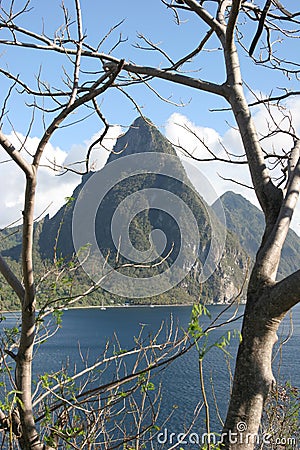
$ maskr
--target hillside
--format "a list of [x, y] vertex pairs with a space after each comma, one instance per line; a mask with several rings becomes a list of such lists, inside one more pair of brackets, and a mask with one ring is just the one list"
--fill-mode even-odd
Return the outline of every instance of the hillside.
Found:
[[[207, 211], [208, 207], [200, 196], [196, 194], [173, 147], [157, 129], [148, 121], [138, 118], [129, 129], [127, 133], [118, 139], [106, 165], [130, 155], [152, 152], [174, 156], [172, 171], [177, 174], [177, 179], [164, 175], [152, 173], [140, 173], [132, 178], [129, 168], [124, 167], [125, 178], [114, 186], [103, 199], [97, 213], [95, 229], [98, 246], [111, 264], [115, 261], [118, 251], [110, 233], [110, 225], [114, 212], [119, 205], [137, 191], [150, 190], [158, 190], [170, 192], [177, 196], [192, 210], [197, 222], [200, 239], [200, 246], [196, 261], [190, 273], [176, 288], [176, 296], [173, 289], [160, 297], [152, 298], [151, 302], [157, 303], [192, 302], [200, 296], [208, 302], [228, 301], [238, 293], [246, 271], [247, 259], [236, 238], [229, 233], [227, 237], [224, 253], [214, 273], [207, 282], [200, 285], [201, 272], [210, 248], [211, 240], [211, 228]], [[167, 212], [151, 207], [152, 198], [145, 199], [144, 208], [131, 222], [129, 230], [130, 239], [134, 248], [145, 252], [149, 247], [149, 237], [152, 231], [159, 229], [167, 236], [166, 246], [161, 256], [166, 259], [162, 263], [151, 268], [130, 269], [130, 276], [144, 278], [158, 275], [173, 264], [179, 254], [181, 242], [180, 230], [176, 221]], [[39, 239], [39, 248], [43, 259], [53, 260], [53, 249], [55, 245], [57, 257], [70, 258], [74, 251], [71, 235], [72, 231], [72, 216], [75, 204], [83, 191], [83, 201], [88, 206], [90, 193], [88, 182], [94, 173], [90, 173], [82, 178], [82, 182], [75, 190], [72, 196], [73, 201], [59, 210], [53, 218], [45, 217]], [[189, 242], [192, 242], [192, 234], [189, 230], [188, 220], [183, 211], [179, 212], [179, 218], [187, 231], [185, 238], [186, 244], [183, 253], [188, 251]], [[130, 286], [121, 284], [118, 288], [119, 295], [125, 295]], [[224, 237], [224, 230], [215, 217], [217, 234]], [[122, 220], [126, 223], [129, 206], [123, 210]], [[130, 263], [130, 259], [119, 257], [121, 264]], [[87, 228], [83, 216], [82, 231]], [[144, 299], [135, 299], [134, 302], [144, 302]]]
[[[168, 281], [161, 286], [163, 293], [155, 296], [150, 290], [148, 298], [132, 298], [125, 293], [130, 292], [130, 281], [118, 283], [116, 287], [97, 290], [94, 294], [80, 300], [79, 305], [119, 304], [123, 302], [161, 304], [190, 303], [200, 298], [207, 303], [228, 302], [237, 295], [244, 281], [248, 267], [248, 256], [253, 262], [264, 227], [264, 217], [261, 211], [240, 195], [227, 191], [221, 198], [226, 218], [227, 232], [214, 215], [216, 204], [210, 208], [200, 196], [196, 194], [173, 147], [155, 127], [151, 122], [138, 118], [124, 135], [118, 139], [104, 169], [96, 174], [92, 172], [84, 175], [69, 201], [50, 219], [48, 215], [35, 226], [34, 252], [35, 256], [36, 280], [42, 279], [47, 271], [51, 275], [46, 281], [38, 285], [39, 298], [42, 304], [49, 294], [49, 288], [58, 298], [78, 294], [91, 285], [91, 280], [83, 270], [73, 271], [71, 277], [67, 269], [62, 270], [63, 275], [56, 275], [62, 267], [73, 267], [74, 247], [72, 237], [72, 225], [74, 206], [82, 203], [88, 206], [95, 192], [90, 192], [90, 181], [100, 174], [99, 196], [105, 180], [105, 171], [116, 162], [125, 162], [128, 156], [146, 155], [150, 153], [171, 156], [172, 162], [171, 171], [174, 177], [145, 171], [132, 175], [133, 167], [122, 164], [122, 180], [114, 184], [101, 201], [96, 215], [95, 230], [97, 246], [112, 267], [117, 259], [120, 265], [133, 263], [130, 258], [123, 243], [117, 248], [111, 233], [111, 224], [115, 211], [119, 208], [121, 212], [120, 222], [130, 223], [128, 234], [132, 247], [131, 251], [148, 252], [154, 230], [160, 230], [167, 238], [162, 252], [154, 248], [153, 266], [143, 267], [118, 268], [119, 272], [130, 276], [133, 280], [158, 276], [176, 263], [178, 255], [182, 253], [183, 259], [187, 257], [193, 238], [192, 228], [184, 209], [176, 209], [176, 219], [167, 211], [169, 205], [165, 202], [165, 210], [154, 207], [156, 196], [161, 197], [167, 191], [184, 202], [195, 216], [200, 242], [195, 261], [188, 275], [176, 286], [169, 290]], [[17, 263], [20, 257], [21, 245], [21, 226], [1, 231], [0, 250], [14, 268], [19, 271]], [[291, 230], [287, 238], [279, 271], [279, 278], [298, 269], [300, 263], [297, 250], [300, 242], [299, 237]], [[218, 248], [209, 263], [217, 268], [205, 283], [201, 283], [203, 268], [211, 246], [211, 219], [218, 239], [226, 235], [226, 242], [222, 256], [217, 264]], [[4, 305], [15, 305], [17, 301], [0, 277], [0, 290]], [[132, 217], [132, 210], [136, 205], [135, 192], [153, 192], [152, 196], [142, 196], [139, 200], [142, 204], [140, 211]], [[81, 226], [84, 245], [90, 243], [85, 240], [85, 230], [88, 226], [83, 215]], [[91, 248], [92, 264], [97, 265], [94, 258], [95, 249]], [[184, 227], [185, 233], [183, 242], [180, 227]], [[99, 189], [96, 185], [96, 197]]]
[[[181, 199], [193, 213], [196, 220], [199, 236], [199, 246], [196, 259], [189, 273], [177, 286], [170, 290], [167, 282], [162, 288], [163, 293], [159, 295], [149, 294], [149, 298], [132, 298], [125, 293], [130, 292], [130, 281], [118, 283], [117, 288], [99, 289], [92, 295], [81, 300], [79, 304], [83, 305], [107, 303], [116, 304], [125, 302], [163, 304], [190, 303], [200, 298], [208, 303], [227, 302], [237, 295], [247, 273], [248, 255], [253, 262], [264, 227], [264, 217], [261, 211], [240, 195], [227, 191], [221, 198], [226, 217], [227, 233], [214, 215], [216, 204], [210, 208], [200, 196], [196, 194], [174, 149], [164, 136], [148, 121], [138, 118], [124, 135], [118, 139], [105, 167], [111, 167], [114, 162], [122, 162], [122, 180], [114, 184], [102, 200], [96, 215], [95, 228], [97, 245], [112, 267], [117, 259], [120, 265], [133, 263], [128, 254], [124, 258], [124, 242], [117, 248], [111, 234], [111, 224], [115, 211], [121, 207], [122, 214], [119, 222], [130, 223], [128, 234], [134, 250], [147, 253], [151, 244], [150, 239], [154, 230], [161, 230], [166, 237], [165, 247], [162, 252], [154, 248], [153, 266], [122, 268], [118, 269], [120, 273], [136, 278], [156, 277], [171, 267], [176, 261], [182, 245], [181, 227], [185, 229], [184, 243], [182, 254], [184, 259], [193, 240], [193, 234], [188, 218], [183, 209], [178, 208], [176, 220], [167, 211], [169, 205], [165, 202], [166, 211], [153, 207], [154, 198], [168, 192]], [[72, 223], [74, 207], [80, 201], [88, 206], [95, 192], [90, 192], [90, 180], [96, 175], [92, 172], [83, 176], [80, 184], [76, 187], [70, 200], [51, 218], [47, 216], [35, 225], [34, 251], [37, 280], [44, 277], [45, 271], [54, 274], [54, 258], [56, 265], [73, 264], [74, 247], [72, 236]], [[77, 294], [91, 285], [91, 280], [83, 270], [77, 270], [70, 277], [67, 273], [57, 282], [53, 274], [46, 283], [38, 285], [41, 302], [49, 295], [49, 289], [62, 297]], [[160, 173], [147, 173], [143, 170], [133, 176], [132, 158], [130, 166], [128, 156], [142, 155], [151, 153], [172, 156], [172, 176], [167, 176]], [[17, 263], [20, 257], [21, 245], [21, 226], [1, 231], [0, 246], [3, 255], [9, 259], [15, 270], [19, 270]], [[300, 238], [291, 230], [287, 238], [279, 271], [279, 277], [285, 276], [298, 268], [300, 263], [298, 252]], [[205, 262], [210, 250], [212, 240], [210, 220], [214, 222], [217, 239], [222, 240], [226, 234], [226, 241], [222, 257], [217, 264], [219, 250], [215, 248], [215, 253], [209, 262], [212, 266], [216, 265], [215, 271], [205, 283], [201, 283]], [[142, 207], [134, 217], [130, 216], [132, 208], [136, 207], [135, 192], [149, 192], [153, 190], [153, 195], [141, 197]], [[11, 294], [0, 277], [0, 288], [2, 297], [6, 303], [16, 304], [16, 299]], [[87, 225], [83, 216], [81, 225], [83, 234]], [[94, 250], [90, 249], [92, 258]], [[99, 186], [99, 194], [103, 186]]]
[[[264, 215], [259, 209], [241, 195], [230, 191], [225, 193], [220, 197], [224, 208], [227, 228], [237, 236], [240, 244], [253, 261], [260, 244], [260, 240], [264, 230]], [[300, 243], [300, 238], [294, 231], [290, 229], [282, 252], [282, 257], [279, 268], [278, 274], [278, 278], [286, 276], [299, 269], [300, 263], [299, 249]]]

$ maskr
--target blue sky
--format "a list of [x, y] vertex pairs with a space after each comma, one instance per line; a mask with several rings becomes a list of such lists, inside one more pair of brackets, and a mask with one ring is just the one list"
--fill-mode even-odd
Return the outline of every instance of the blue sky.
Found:
[[[98, 2], [82, 0], [83, 27], [87, 34], [86, 42], [96, 44], [112, 26], [124, 19], [124, 23], [116, 30], [100, 49], [107, 53], [117, 40], [120, 32], [126, 41], [115, 50], [114, 56], [131, 60], [138, 64], [157, 66], [166, 66], [166, 61], [162, 55], [157, 55], [153, 52], [139, 50], [133, 47], [139, 40], [136, 35], [141, 32], [148, 38], [157, 43], [175, 60], [192, 50], [200, 41], [206, 29], [198, 18], [185, 12], [181, 14], [182, 22], [180, 26], [176, 24], [172, 12], [163, 5], [160, 0], [152, 0], [149, 7], [149, 1], [141, 0]], [[130, 88], [129, 91], [143, 108], [143, 113], [159, 126], [163, 126], [171, 114], [176, 110], [202, 126], [214, 126], [222, 133], [227, 129], [226, 120], [230, 120], [231, 114], [212, 113], [208, 110], [227, 106], [224, 101], [210, 94], [196, 92], [191, 89], [170, 84], [164, 81], [155, 81], [153, 84], [164, 97], [170, 98], [176, 103], [183, 102], [186, 106], [181, 108], [159, 101], [157, 97], [143, 87]], [[19, 73], [25, 81], [32, 81], [42, 66], [41, 79], [57, 84], [62, 75], [62, 67], [69, 68], [65, 57], [44, 52], [20, 49], [10, 47], [5, 49], [1, 59], [15, 74]], [[63, 21], [59, 0], [44, 2], [32, 0], [33, 11], [23, 16], [19, 23], [37, 31], [44, 30], [50, 37]], [[266, 70], [254, 65], [249, 57], [240, 52], [244, 78], [255, 90], [266, 93], [286, 84], [287, 80], [274, 71]], [[209, 46], [210, 50], [186, 67], [193, 76], [220, 82], [225, 80], [223, 61], [220, 52], [215, 49], [219, 43], [213, 41]], [[132, 104], [122, 94], [110, 91], [103, 100], [103, 110], [111, 123], [129, 125], [137, 115]], [[65, 148], [86, 139], [97, 131], [98, 123], [92, 121], [83, 127], [75, 127], [56, 134], [53, 138], [54, 145], [59, 145]], [[22, 115], [14, 114], [13, 119], [19, 131], [25, 132], [27, 124]], [[83, 63], [87, 69], [99, 70], [99, 64], [96, 60], [92, 65]], [[70, 14], [74, 17], [73, 1], [67, 0], [65, 5], [70, 5]], [[284, 46], [285, 55], [291, 46]], [[252, 33], [245, 43], [249, 45]], [[295, 42], [293, 56], [297, 55]], [[241, 25], [242, 32], [245, 27]]]
[[[196, 16], [184, 12], [180, 14], [181, 24], [177, 25], [171, 10], [166, 8], [159, 0], [128, 0], [100, 1], [82, 0], [83, 27], [87, 36], [86, 42], [96, 45], [112, 26], [124, 19], [124, 23], [106, 40], [101, 50], [107, 53], [118, 39], [120, 32], [125, 40], [112, 55], [141, 64], [164, 67], [168, 64], [163, 56], [152, 51], [141, 51], [134, 46], [139, 40], [137, 36], [139, 32], [163, 48], [175, 62], [196, 47], [206, 30]], [[228, 149], [239, 152], [241, 148], [239, 138], [229, 126], [235, 124], [230, 112], [210, 112], [210, 110], [227, 106], [224, 100], [213, 95], [199, 92], [163, 81], [156, 80], [151, 84], [162, 96], [176, 103], [182, 102], [186, 106], [180, 107], [162, 101], [144, 86], [131, 87], [128, 91], [142, 108], [143, 114], [150, 118], [170, 138], [202, 153], [197, 144], [175, 123], [188, 124], [220, 152], [219, 141], [225, 143]], [[7, 67], [26, 82], [32, 84], [41, 69], [41, 80], [60, 86], [63, 73], [62, 68], [71, 69], [68, 60], [62, 55], [53, 55], [49, 52], [36, 51], [2, 46], [0, 61], [1, 67]], [[98, 134], [102, 126], [94, 117], [86, 122], [57, 131], [52, 139], [49, 153], [59, 161], [74, 160], [82, 155], [93, 136]], [[280, 73], [256, 65], [240, 48], [241, 63], [245, 81], [258, 93], [281, 92], [278, 88], [285, 87], [299, 90], [299, 82], [294, 79], [289, 80]], [[19, 24], [39, 32], [43, 29], [46, 35], [52, 36], [63, 20], [58, 0], [49, 2], [32, 0], [33, 10], [21, 18]], [[190, 75], [217, 82], [224, 82], [224, 66], [217, 42], [212, 40], [203, 56], [196, 58], [186, 69]], [[139, 115], [131, 102], [119, 92], [110, 89], [100, 100], [102, 109], [109, 122], [126, 127]], [[55, 205], [54, 211], [80, 180], [69, 175], [63, 180], [42, 172], [40, 179], [40, 195], [37, 207], [37, 214], [45, 207], [48, 198], [53, 197]], [[22, 209], [22, 184], [16, 174], [15, 178], [9, 175], [7, 201], [0, 201], [1, 225], [10, 220]], [[9, 102], [8, 117], [16, 132], [25, 135], [31, 118], [23, 103], [24, 99], [13, 94]], [[236, 176], [237, 168], [201, 165], [201, 170], [212, 179], [219, 195], [227, 189], [239, 191], [255, 202], [252, 193], [220, 180], [217, 173], [230, 177]], [[296, 40], [288, 45], [278, 42], [274, 49], [290, 59], [300, 58]], [[30, 145], [34, 146], [42, 133], [43, 121], [37, 113], [35, 124], [30, 133]], [[245, 37], [245, 46], [249, 46], [254, 30], [241, 21], [240, 28]], [[266, 117], [261, 107], [253, 111], [259, 128], [266, 127]], [[300, 105], [296, 100], [287, 104], [294, 114], [296, 127], [300, 124], [297, 113]], [[84, 69], [96, 71], [101, 69], [99, 61], [83, 62]], [[12, 173], [12, 166], [2, 165], [0, 170], [2, 178]], [[9, 83], [1, 76], [2, 87], [0, 97], [2, 103]], [[12, 126], [5, 120], [3, 130], [12, 137]], [[66, 0], [65, 4], [70, 7], [70, 14], [74, 16], [73, 1]], [[239, 174], [242, 181], [249, 182], [247, 171]], [[100, 167], [107, 154], [96, 156]], [[295, 4], [294, 0], [289, 0], [284, 3], [293, 10]], [[115, 137], [121, 129], [116, 127], [110, 136]], [[286, 144], [280, 140], [275, 143], [270, 141], [270, 146]], [[1, 161], [6, 157], [0, 152]]]

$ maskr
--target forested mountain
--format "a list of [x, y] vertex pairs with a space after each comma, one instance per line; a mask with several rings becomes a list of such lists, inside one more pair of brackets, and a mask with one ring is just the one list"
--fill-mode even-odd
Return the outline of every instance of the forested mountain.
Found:
[[[181, 163], [169, 141], [148, 121], [138, 118], [129, 129], [127, 133], [118, 139], [113, 151], [108, 159], [107, 164], [123, 157], [145, 152], [163, 153], [174, 157], [174, 172], [178, 174], [177, 179], [168, 176], [152, 173], [143, 173], [131, 177], [129, 172], [124, 180], [116, 184], [104, 199], [99, 208], [96, 220], [96, 232], [98, 245], [103, 253], [109, 255], [109, 261], [113, 264], [117, 250], [110, 233], [110, 225], [113, 213], [120, 204], [133, 193], [147, 189], [158, 189], [172, 193], [181, 198], [186, 205], [192, 210], [197, 221], [200, 238], [200, 248], [197, 260], [189, 275], [176, 289], [176, 295], [172, 292], [163, 296], [164, 303], [172, 296], [172, 302], [193, 301], [200, 295], [209, 302], [228, 301], [238, 293], [246, 270], [247, 260], [246, 254], [229, 232], [223, 256], [215, 272], [205, 284], [199, 286], [199, 277], [204, 263], [210, 248], [211, 238], [211, 231], [210, 220], [208, 216], [208, 207], [200, 196], [196, 195]], [[144, 211], [140, 212], [131, 223], [129, 232], [132, 245], [143, 252], [149, 247], [149, 234], [155, 229], [161, 229], [168, 238], [162, 257], [166, 259], [164, 263], [155, 268], [131, 269], [131, 273], [136, 277], [148, 277], [159, 273], [172, 265], [177, 258], [180, 247], [180, 231], [176, 222], [168, 213], [151, 207], [147, 208], [146, 202]], [[73, 244], [70, 238], [72, 230], [72, 214], [75, 203], [92, 174], [83, 176], [81, 183], [75, 190], [72, 196], [73, 201], [59, 210], [53, 218], [45, 218], [39, 238], [39, 246], [42, 257], [52, 259], [54, 246], [58, 255], [68, 259], [74, 252]], [[221, 224], [216, 224], [220, 234], [225, 235]], [[88, 187], [84, 191], [86, 203], [89, 195]], [[181, 221], [189, 220], [181, 214]], [[126, 285], [119, 287], [126, 293]], [[185, 229], [189, 229], [190, 224], [186, 223]], [[126, 209], [123, 218], [126, 223]], [[123, 258], [122, 263], [129, 262]], [[159, 298], [153, 301], [161, 302]], [[236, 274], [233, 280], [232, 273]]]
[[[260, 245], [260, 238], [263, 234], [264, 226], [264, 216], [261, 210], [260, 210], [245, 198], [239, 194], [230, 191], [223, 194], [221, 198], [226, 217], [226, 225], [228, 229], [236, 235], [242, 247], [253, 260]], [[290, 228], [282, 253], [282, 257], [279, 268], [278, 277], [281, 278], [299, 269], [300, 263], [299, 249], [300, 239], [298, 235]]]
[[[129, 169], [125, 163], [123, 179], [114, 185], [103, 199], [96, 216], [95, 229], [97, 244], [112, 266], [117, 258], [120, 263], [131, 263], [130, 259], [120, 256], [111, 235], [111, 223], [114, 212], [127, 199], [136, 192], [151, 190], [156, 193], [166, 191], [181, 199], [193, 213], [196, 220], [200, 238], [200, 244], [196, 260], [189, 274], [175, 287], [160, 295], [148, 298], [126, 299], [135, 303], [190, 303], [200, 298], [208, 303], [219, 302], [228, 302], [238, 294], [248, 272], [249, 258], [253, 259], [259, 244], [257, 236], [260, 236], [263, 225], [263, 213], [241, 196], [228, 191], [221, 199], [223, 204], [227, 223], [227, 232], [214, 213], [216, 204], [211, 209], [200, 196], [196, 194], [175, 151], [169, 142], [150, 121], [138, 118], [124, 135], [118, 139], [114, 148], [108, 159], [106, 166], [127, 156], [148, 153], [168, 155], [173, 156], [172, 171], [177, 175], [173, 177], [155, 173], [140, 173], [132, 177]], [[51, 265], [71, 260], [74, 254], [74, 247], [72, 237], [72, 222], [74, 206], [80, 196], [84, 196], [83, 201], [89, 204], [89, 181], [94, 173], [83, 175], [81, 183], [75, 189], [71, 198], [52, 218], [46, 217], [35, 226], [35, 259], [41, 278], [46, 270], [51, 271]], [[151, 196], [144, 199], [144, 208], [130, 221], [129, 236], [133, 247], [141, 251], [146, 251], [149, 247], [149, 237], [153, 230], [161, 230], [167, 238], [163, 253], [157, 255], [157, 261], [161, 258], [162, 262], [151, 267], [128, 268], [123, 272], [135, 278], [151, 277], [161, 273], [173, 265], [180, 251], [181, 241], [181, 231], [176, 220], [166, 211], [151, 207]], [[204, 283], [200, 283], [202, 270], [211, 246], [211, 223], [213, 219], [216, 234], [220, 237], [227, 235], [223, 253], [220, 259], [217, 250], [211, 263], [216, 265], [216, 269], [210, 278]], [[15, 261], [20, 257], [20, 227], [3, 231], [0, 243], [3, 255]], [[288, 239], [281, 268], [281, 273], [289, 273], [299, 265], [299, 258], [296, 250], [299, 245], [299, 237], [291, 231]], [[91, 296], [80, 300], [81, 304], [123, 303], [128, 287], [125, 282], [118, 287], [123, 297], [99, 290]], [[89, 286], [91, 281], [83, 271], [77, 271], [73, 276], [72, 294]], [[188, 219], [183, 210], [178, 212], [180, 221], [186, 231], [184, 253], [192, 240], [192, 233], [189, 229]], [[56, 282], [51, 281], [55, 292], [68, 296], [70, 280], [64, 281], [67, 287], [58, 286]], [[128, 204], [123, 210], [122, 221], [129, 220]], [[39, 287], [42, 298], [46, 291], [42, 285]], [[4, 290], [4, 284], [0, 279], [0, 290]], [[83, 217], [83, 231], [85, 226]]]

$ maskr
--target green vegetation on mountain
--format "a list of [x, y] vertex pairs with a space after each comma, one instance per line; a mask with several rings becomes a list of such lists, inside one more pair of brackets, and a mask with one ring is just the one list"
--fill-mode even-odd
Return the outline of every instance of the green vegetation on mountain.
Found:
[[[225, 213], [226, 219], [226, 225], [229, 230], [234, 233], [242, 247], [247, 253], [253, 261], [260, 245], [260, 241], [264, 228], [264, 216], [261, 210], [260, 210], [250, 202], [242, 196], [233, 192], [229, 191], [221, 195], [221, 199]], [[282, 278], [298, 270], [299, 264], [299, 248], [300, 240], [297, 234], [290, 228], [282, 253], [282, 258], [279, 266], [278, 277]]]
[[[191, 210], [197, 222], [200, 238], [200, 246], [197, 259], [188, 275], [175, 287], [160, 295], [144, 298], [126, 299], [127, 284], [120, 284], [119, 288], [123, 297], [108, 292], [100, 288], [86, 296], [80, 297], [76, 303], [77, 306], [132, 303], [137, 304], [178, 304], [191, 303], [200, 298], [208, 303], [229, 301], [238, 294], [247, 274], [248, 266], [255, 257], [263, 227], [263, 213], [240, 195], [228, 192], [221, 197], [227, 222], [227, 233], [216, 217], [214, 219], [215, 229], [219, 238], [226, 234], [226, 242], [222, 257], [218, 263], [218, 254], [215, 255], [216, 269], [210, 278], [204, 283], [199, 282], [201, 272], [211, 244], [211, 228], [208, 213], [213, 217], [217, 205], [213, 205], [211, 210], [202, 198], [196, 194], [173, 147], [151, 123], [140, 118], [135, 121], [126, 134], [119, 138], [108, 160], [107, 164], [125, 156], [146, 152], [163, 153], [174, 157], [174, 173], [180, 174], [179, 178], [184, 182], [169, 176], [152, 173], [141, 173], [132, 177], [129, 169], [124, 179], [114, 185], [103, 199], [97, 212], [95, 227], [98, 246], [113, 267], [117, 258], [119, 265], [131, 262], [129, 257], [125, 258], [119, 252], [111, 236], [111, 222], [114, 213], [118, 207], [122, 209], [122, 203], [126, 198], [127, 204], [122, 211], [122, 221], [129, 224], [129, 236], [133, 247], [140, 251], [147, 251], [150, 246], [149, 236], [153, 230], [161, 230], [167, 238], [166, 245], [162, 254], [158, 253], [153, 267], [130, 267], [117, 269], [134, 278], [152, 277], [164, 271], [174, 263], [180, 250], [181, 240], [181, 231], [176, 221], [168, 212], [150, 207], [149, 198], [143, 198], [143, 210], [130, 219], [130, 195], [148, 189], [152, 189], [170, 192], [181, 199]], [[83, 192], [85, 196], [79, 200], [88, 203], [90, 194], [88, 182], [93, 173], [83, 175], [82, 180], [64, 206], [51, 218], [47, 216], [36, 224], [34, 254], [38, 299], [40, 305], [51, 302], [67, 304], [82, 293], [92, 289], [93, 282], [80, 266], [74, 255], [74, 248], [72, 238], [72, 222], [74, 205]], [[2, 230], [0, 238], [0, 248], [3, 255], [8, 258], [13, 269], [17, 271], [21, 252], [21, 226]], [[280, 275], [292, 272], [299, 264], [296, 248], [300, 245], [298, 236], [291, 231], [284, 249]], [[18, 307], [18, 300], [0, 276], [1, 309], [13, 309]], [[178, 214], [187, 231], [187, 242], [191, 241], [188, 219], [179, 208]], [[86, 227], [83, 219], [82, 228]]]
[[[173, 193], [189, 207], [197, 221], [200, 238], [200, 247], [197, 260], [189, 275], [175, 288], [157, 297], [146, 299], [127, 299], [139, 303], [189, 303], [198, 299], [200, 294], [207, 302], [228, 301], [238, 293], [246, 272], [247, 258], [243, 251], [229, 234], [224, 254], [215, 272], [206, 283], [200, 286], [199, 277], [211, 243], [211, 228], [207, 211], [208, 207], [200, 196], [196, 194], [175, 151], [167, 139], [149, 122], [139, 118], [132, 125], [126, 134], [119, 138], [108, 160], [107, 164], [125, 156], [146, 152], [162, 153], [174, 156], [174, 166], [171, 173], [177, 174], [182, 181], [165, 175], [148, 173], [132, 176], [128, 170], [125, 179], [115, 185], [102, 201], [97, 214], [95, 227], [98, 246], [113, 267], [118, 251], [111, 235], [111, 221], [117, 207], [122, 207], [122, 201], [129, 198], [131, 194], [152, 188]], [[162, 272], [173, 264], [179, 252], [181, 243], [180, 231], [177, 223], [167, 212], [150, 207], [144, 198], [144, 210], [130, 221], [128, 216], [130, 208], [128, 204], [122, 211], [122, 221], [130, 223], [129, 234], [132, 245], [140, 251], [147, 251], [150, 245], [149, 236], [152, 230], [160, 229], [168, 239], [164, 251], [154, 263], [159, 262], [159, 258], [163, 258], [163, 262], [152, 267], [119, 269], [124, 273], [134, 277], [150, 277]], [[84, 188], [84, 196], [80, 201], [89, 202], [89, 188], [87, 183], [92, 174], [83, 177], [82, 182], [75, 190], [72, 196], [73, 201], [59, 210], [53, 218], [45, 218], [39, 240], [39, 247], [43, 259], [53, 260], [54, 247], [57, 257], [70, 258], [74, 251], [73, 244], [70, 238], [72, 230], [72, 215], [75, 203]], [[124, 301], [99, 290], [97, 295], [105, 298], [106, 303]], [[182, 210], [178, 212], [188, 234], [190, 225]], [[119, 289], [125, 297], [128, 285], [119, 285]], [[124, 264], [132, 261], [120, 256], [117, 262]], [[225, 235], [222, 225], [218, 223], [217, 227], [219, 235]], [[84, 218], [81, 229], [85, 229]], [[188, 248], [182, 248], [183, 252], [188, 252]], [[232, 278], [231, 273], [237, 274]]]

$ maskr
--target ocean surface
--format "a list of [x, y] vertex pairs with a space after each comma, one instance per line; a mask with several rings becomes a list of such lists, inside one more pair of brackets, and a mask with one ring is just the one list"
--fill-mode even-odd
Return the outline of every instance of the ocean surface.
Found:
[[[161, 336], [157, 340], [162, 342], [167, 329], [172, 325], [182, 335], [189, 324], [191, 313], [191, 307], [136, 307], [130, 306], [103, 310], [99, 308], [83, 309], [71, 309], [63, 312], [62, 325], [55, 335], [44, 342], [37, 348], [34, 358], [33, 370], [35, 380], [44, 373], [60, 370], [61, 365], [67, 365], [71, 371], [75, 364], [78, 371], [84, 368], [86, 358], [91, 365], [102, 355], [107, 341], [111, 341], [111, 349], [107, 352], [113, 355], [113, 349], [119, 352], [118, 345], [123, 349], [132, 349], [135, 345], [135, 338], [142, 332], [142, 338], [146, 341], [162, 326]], [[202, 400], [199, 378], [197, 351], [195, 349], [176, 360], [152, 380], [156, 388], [162, 383], [162, 396], [161, 411], [158, 422], [162, 426], [166, 417], [172, 413], [167, 426], [172, 432], [179, 433], [188, 427], [194, 416], [194, 411]], [[224, 418], [229, 398], [230, 378], [229, 365], [234, 371], [234, 359], [239, 339], [232, 336], [230, 344], [226, 349], [232, 356], [213, 346], [206, 354], [203, 359], [206, 391], [210, 406], [211, 430], [218, 433], [222, 427], [218, 417]], [[292, 311], [293, 334], [283, 347], [282, 351], [278, 352], [274, 362], [274, 374], [278, 375], [283, 380], [290, 380], [293, 386], [300, 387], [300, 304]], [[230, 330], [240, 329], [241, 318], [232, 323], [214, 330], [206, 344], [207, 348], [215, 342], [220, 342], [221, 338]], [[201, 317], [200, 322], [204, 328], [225, 309], [223, 305], [209, 306], [212, 319], [206, 316]], [[284, 341], [289, 334], [291, 321], [288, 316], [280, 328], [279, 341]], [[10, 313], [1, 325], [7, 327], [14, 325], [18, 319], [18, 315]], [[202, 425], [204, 430], [204, 407], [197, 421], [198, 430]], [[233, 310], [231, 309], [220, 318], [219, 323], [232, 317]], [[239, 307], [237, 317], [243, 314], [243, 307]], [[107, 376], [113, 376], [113, 369], [109, 370]], [[128, 370], [135, 359], [128, 362]]]

